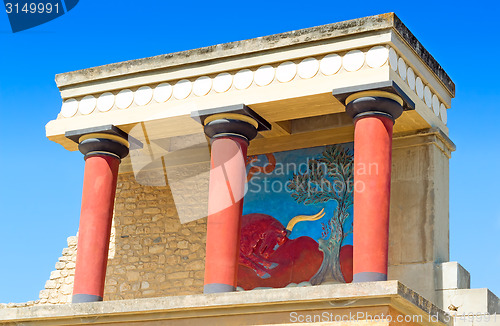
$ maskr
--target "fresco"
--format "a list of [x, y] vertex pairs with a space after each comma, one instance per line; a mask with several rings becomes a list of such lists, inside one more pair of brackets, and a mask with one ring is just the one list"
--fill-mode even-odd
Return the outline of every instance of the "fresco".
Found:
[[248, 188], [244, 201], [241, 234], [238, 279], [238, 285], [246, 290], [262, 287], [282, 287], [303, 284], [343, 283], [352, 281], [353, 144], [346, 143], [247, 157]]

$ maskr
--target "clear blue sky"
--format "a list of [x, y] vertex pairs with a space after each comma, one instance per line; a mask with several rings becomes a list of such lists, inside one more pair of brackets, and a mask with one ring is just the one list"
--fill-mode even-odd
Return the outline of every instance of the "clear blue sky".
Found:
[[449, 1], [396, 1], [357, 2], [347, 1], [176, 1], [107, 1], [82, 0], [71, 12], [51, 22], [17, 34], [11, 34], [6, 13], [0, 12], [0, 219], [0, 302], [22, 302], [36, 299], [66, 244], [66, 238], [77, 233], [84, 162], [80, 153], [67, 151], [45, 138], [44, 124], [57, 116], [62, 101], [54, 81], [55, 74], [89, 67], [266, 35], [394, 11], [445, 69], [457, 85], [457, 94], [448, 113], [451, 139], [456, 143], [457, 149], [450, 162], [450, 221], [451, 259], [458, 261], [472, 273], [472, 287], [488, 287], [500, 296], [500, 255], [499, 250], [500, 212], [497, 186], [500, 182], [498, 136], [500, 94], [498, 87], [500, 42], [498, 36], [498, 3], [476, 1], [467, 5]]

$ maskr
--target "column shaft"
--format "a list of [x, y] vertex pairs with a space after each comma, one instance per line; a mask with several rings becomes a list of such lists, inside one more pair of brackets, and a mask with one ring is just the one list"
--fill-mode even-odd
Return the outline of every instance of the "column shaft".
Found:
[[378, 115], [370, 115], [356, 119], [355, 126], [354, 149], [354, 195], [353, 270], [353, 282], [378, 281], [387, 280], [388, 250], [389, 224], [392, 143], [393, 120], [389, 117]]
[[120, 162], [119, 158], [106, 155], [94, 155], [86, 158], [85, 166], [80, 220], [77, 253], [75, 277], [74, 281], [73, 298], [74, 303], [81, 302], [102, 301], [104, 289], [111, 227], [118, 171]]
[[209, 189], [209, 197], [205, 270], [205, 280], [204, 293], [210, 293], [234, 291], [237, 285], [238, 262], [240, 237], [241, 218], [246, 177], [245, 160], [247, 152], [248, 142], [240, 137], [225, 136], [213, 139], [211, 152], [212, 156]]

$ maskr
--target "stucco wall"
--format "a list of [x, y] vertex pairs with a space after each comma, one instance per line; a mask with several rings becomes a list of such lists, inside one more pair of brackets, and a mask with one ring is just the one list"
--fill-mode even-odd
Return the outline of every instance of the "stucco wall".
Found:
[[449, 159], [453, 145], [438, 133], [421, 132], [409, 135], [403, 135], [393, 140], [393, 157], [391, 191], [389, 262], [389, 279], [397, 279], [431, 301], [436, 302], [436, 280], [435, 273], [436, 267], [439, 263], [449, 261]]

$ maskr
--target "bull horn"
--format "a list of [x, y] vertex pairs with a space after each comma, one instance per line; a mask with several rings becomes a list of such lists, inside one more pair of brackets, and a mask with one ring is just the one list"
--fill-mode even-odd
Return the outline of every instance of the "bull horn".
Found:
[[299, 222], [304, 221], [315, 221], [320, 219], [325, 215], [324, 211], [324, 207], [321, 211], [314, 215], [299, 215], [292, 218], [289, 222], [286, 228], [288, 231], [292, 231], [293, 227]]

